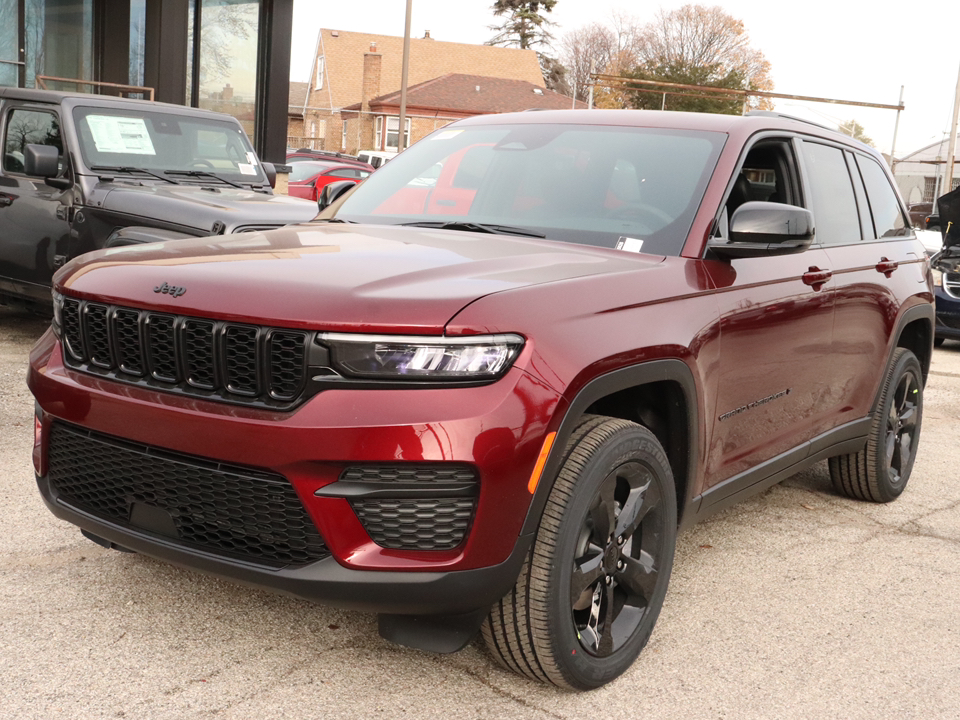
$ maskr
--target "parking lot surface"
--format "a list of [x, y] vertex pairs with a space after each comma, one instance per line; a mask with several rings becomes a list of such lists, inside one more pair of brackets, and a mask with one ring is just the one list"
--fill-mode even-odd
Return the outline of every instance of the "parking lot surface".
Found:
[[0, 307], [0, 716], [6, 718], [429, 718], [845, 718], [960, 718], [960, 342], [936, 350], [927, 389], [920, 452], [906, 493], [894, 504], [875, 505], [842, 498], [832, 491], [825, 462], [681, 534], [670, 591], [649, 645], [627, 675], [600, 690], [578, 695], [534, 684], [496, 667], [478, 642], [456, 655], [438, 656], [394, 646], [378, 638], [375, 616], [336, 610], [223, 582], [140, 556], [105, 550], [47, 512], [36, 489], [31, 462], [33, 403], [25, 382], [28, 352], [48, 323], [25, 313]]

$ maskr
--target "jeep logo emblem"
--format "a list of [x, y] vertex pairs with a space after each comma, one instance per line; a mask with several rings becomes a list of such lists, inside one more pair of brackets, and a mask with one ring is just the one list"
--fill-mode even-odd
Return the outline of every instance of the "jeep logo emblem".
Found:
[[154, 293], [168, 294], [174, 297], [179, 297], [186, 293], [186, 287], [172, 286], [164, 282], [163, 284], [154, 288]]

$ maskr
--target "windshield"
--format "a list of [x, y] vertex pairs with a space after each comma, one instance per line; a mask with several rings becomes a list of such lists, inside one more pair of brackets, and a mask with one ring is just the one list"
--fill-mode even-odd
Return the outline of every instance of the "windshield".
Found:
[[90, 168], [137, 168], [160, 174], [170, 171], [177, 182], [190, 179], [189, 173], [209, 174], [198, 178], [208, 181], [211, 173], [233, 183], [265, 184], [267, 180], [251, 145], [239, 125], [231, 121], [143, 110], [76, 107], [73, 112], [84, 163]]
[[463, 229], [463, 223], [523, 231], [555, 240], [664, 255], [679, 255], [724, 141], [724, 134], [666, 129], [605, 126], [522, 124], [443, 129], [414, 145], [371, 176], [335, 212], [339, 220], [379, 224], [428, 224], [435, 227], [450, 222], [453, 229]]

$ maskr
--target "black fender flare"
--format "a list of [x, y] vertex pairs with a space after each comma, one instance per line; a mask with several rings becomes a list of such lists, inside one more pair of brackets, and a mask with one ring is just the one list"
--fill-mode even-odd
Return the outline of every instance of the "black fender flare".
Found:
[[683, 479], [684, 497], [678, 497], [678, 519], [692, 518], [697, 514], [693, 492], [699, 464], [699, 415], [696, 380], [689, 366], [681, 360], [672, 358], [651, 361], [615, 370], [592, 379], [581, 388], [570, 402], [565, 412], [532, 499], [520, 536], [533, 536], [537, 531], [543, 511], [557, 475], [565, 458], [566, 445], [572, 432], [587, 409], [597, 401], [619, 391], [656, 382], [671, 381], [680, 385], [686, 406], [687, 431], [687, 443], [685, 463], [686, 475]]

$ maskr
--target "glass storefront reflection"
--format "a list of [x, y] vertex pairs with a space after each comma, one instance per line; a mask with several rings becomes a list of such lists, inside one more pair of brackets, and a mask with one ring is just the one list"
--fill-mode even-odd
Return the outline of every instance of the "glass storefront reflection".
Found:
[[231, 114], [240, 121], [248, 135], [254, 135], [257, 82], [257, 68], [260, 0], [202, 0], [200, 11], [199, 85], [198, 107]]
[[[36, 87], [35, 75], [42, 75], [85, 80], [93, 79], [93, 0], [29, 0], [25, 4], [26, 87]], [[48, 83], [48, 87], [67, 90], [90, 89], [73, 83], [66, 84]]]
[[19, 66], [18, 62], [19, 58], [17, 37], [18, 33], [19, 15], [18, 0], [0, 0], [0, 86], [16, 86], [18, 82]]

